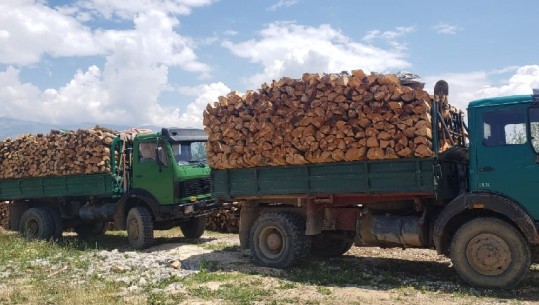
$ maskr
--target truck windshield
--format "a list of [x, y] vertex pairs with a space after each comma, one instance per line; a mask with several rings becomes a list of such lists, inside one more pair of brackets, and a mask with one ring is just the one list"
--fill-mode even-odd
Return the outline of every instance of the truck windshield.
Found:
[[206, 163], [206, 142], [177, 142], [172, 144], [172, 148], [176, 162], [180, 164], [199, 163]]

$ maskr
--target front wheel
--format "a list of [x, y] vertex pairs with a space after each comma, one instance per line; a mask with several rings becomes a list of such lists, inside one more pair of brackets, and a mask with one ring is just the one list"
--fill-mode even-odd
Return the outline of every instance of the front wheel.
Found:
[[154, 237], [153, 230], [153, 223], [152, 216], [149, 210], [145, 207], [134, 207], [129, 210], [126, 221], [127, 225], [127, 231], [129, 244], [135, 249], [144, 249], [149, 247], [152, 245]]
[[259, 265], [276, 268], [285, 268], [297, 263], [298, 260], [308, 254], [310, 250], [310, 241], [305, 234], [305, 222], [303, 218], [293, 213], [285, 212], [274, 212], [265, 214], [261, 216], [255, 221], [251, 230], [249, 244], [254, 262]]
[[521, 234], [511, 225], [506, 222], [496, 218], [479, 218], [464, 224], [456, 233], [451, 244], [451, 258], [456, 271], [469, 285], [490, 288], [510, 288], [516, 286], [526, 275], [531, 264], [531, 254], [528, 244]]
[[195, 217], [188, 220], [180, 223], [180, 228], [183, 234], [186, 238], [198, 238], [202, 236], [204, 234], [206, 226], [207, 221], [207, 217], [205, 216], [201, 216], [199, 217]]

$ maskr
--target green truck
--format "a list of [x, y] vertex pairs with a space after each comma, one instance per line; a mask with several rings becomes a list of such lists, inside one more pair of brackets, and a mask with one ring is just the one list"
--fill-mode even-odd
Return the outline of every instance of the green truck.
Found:
[[110, 222], [114, 222], [114, 228], [127, 230], [129, 244], [136, 249], [141, 249], [151, 246], [155, 230], [161, 230], [179, 226], [187, 238], [198, 238], [204, 233], [206, 221], [205, 214], [220, 205], [211, 198], [209, 176], [210, 170], [205, 161], [205, 142], [207, 137], [203, 130], [195, 129], [163, 128], [161, 132], [153, 133], [141, 133], [134, 135], [121, 134], [112, 141], [110, 149], [111, 174], [98, 174], [63, 176], [53, 176], [0, 180], [0, 201], [11, 201], [9, 222], [11, 230], [17, 230], [25, 237], [43, 239], [59, 238], [64, 230], [71, 228], [81, 236], [102, 234]]
[[[296, 263], [299, 259], [310, 254], [325, 257], [334, 257], [344, 254], [352, 245], [361, 246], [413, 248], [434, 248], [440, 254], [449, 256], [457, 273], [470, 285], [494, 288], [506, 288], [515, 286], [524, 278], [532, 262], [539, 262], [539, 196], [535, 192], [539, 186], [539, 91], [535, 90], [533, 95], [511, 96], [479, 100], [469, 103], [467, 127], [458, 114], [446, 122], [439, 113], [439, 101], [432, 106], [433, 131], [446, 124], [462, 125], [461, 135], [467, 139], [442, 152], [436, 151], [432, 158], [409, 158], [390, 160], [344, 162], [275, 167], [212, 170], [212, 194], [220, 200], [242, 202], [240, 225], [240, 242], [243, 249], [249, 249], [255, 262], [264, 266], [284, 268]], [[433, 148], [449, 133], [449, 128], [442, 128], [443, 132], [433, 133]]]

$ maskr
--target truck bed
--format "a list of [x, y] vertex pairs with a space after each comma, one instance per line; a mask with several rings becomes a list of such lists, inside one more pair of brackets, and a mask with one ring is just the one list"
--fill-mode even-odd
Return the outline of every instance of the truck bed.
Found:
[[37, 177], [7, 180], [0, 180], [0, 201], [15, 200], [20, 200], [38, 198], [71, 197], [86, 197], [90, 196], [101, 197], [112, 197], [114, 192], [113, 183], [113, 176], [110, 174], [93, 174], [91, 175], [56, 176], [42, 177]]
[[458, 173], [458, 165], [452, 162], [440, 160], [436, 158], [409, 158], [405, 159], [344, 162], [273, 167], [264, 167], [237, 169], [212, 170], [212, 191], [214, 197], [226, 200], [238, 200], [249, 198], [280, 196], [304, 196], [346, 194], [362, 194], [366, 195], [387, 194], [415, 194], [438, 199], [455, 196], [459, 192]]

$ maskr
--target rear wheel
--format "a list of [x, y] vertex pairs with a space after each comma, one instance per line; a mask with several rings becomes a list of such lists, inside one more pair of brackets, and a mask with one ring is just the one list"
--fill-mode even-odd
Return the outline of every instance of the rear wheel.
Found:
[[328, 258], [341, 256], [349, 250], [352, 246], [354, 242], [341, 239], [329, 237], [327, 233], [323, 233], [318, 235], [313, 236], [311, 246], [311, 254], [316, 256]]
[[126, 221], [127, 225], [127, 231], [129, 244], [135, 249], [144, 249], [149, 247], [152, 245], [154, 237], [152, 216], [150, 212], [147, 208], [143, 207], [134, 207], [129, 210]]
[[47, 240], [53, 237], [54, 230], [54, 226], [52, 217], [49, 212], [47, 208], [31, 208], [22, 213], [19, 229], [20, 234], [25, 237], [29, 239], [38, 239]]
[[531, 264], [531, 254], [528, 244], [521, 234], [511, 225], [506, 222], [496, 218], [478, 218], [465, 224], [456, 232], [451, 245], [451, 258], [455, 269], [460, 276], [471, 285], [489, 288], [510, 288], [516, 286], [526, 275]]
[[185, 237], [190, 238], [198, 238], [202, 236], [204, 234], [206, 226], [207, 221], [207, 217], [205, 216], [201, 216], [199, 217], [191, 218], [188, 220], [183, 222], [179, 225], [182, 232]]
[[310, 250], [310, 241], [305, 234], [305, 221], [299, 216], [295, 214], [286, 212], [277, 212], [275, 213], [268, 213], [261, 216], [255, 221], [251, 229], [249, 242], [252, 255], [254, 262], [263, 266], [278, 268], [285, 268], [297, 263], [299, 259], [307, 255]]

